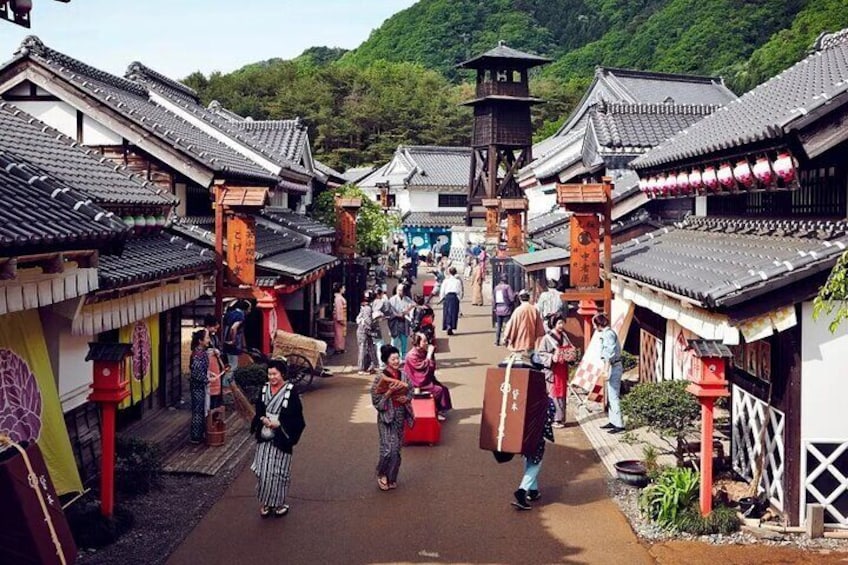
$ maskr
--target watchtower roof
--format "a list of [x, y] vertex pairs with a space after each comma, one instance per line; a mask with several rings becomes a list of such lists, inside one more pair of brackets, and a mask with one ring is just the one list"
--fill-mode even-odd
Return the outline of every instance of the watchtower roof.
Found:
[[457, 65], [457, 68], [476, 69], [481, 69], [495, 67], [499, 64], [507, 64], [511, 67], [520, 68], [529, 68], [550, 63], [553, 59], [524, 52], [508, 47], [504, 41], [499, 41], [498, 46], [482, 54], [472, 58]]

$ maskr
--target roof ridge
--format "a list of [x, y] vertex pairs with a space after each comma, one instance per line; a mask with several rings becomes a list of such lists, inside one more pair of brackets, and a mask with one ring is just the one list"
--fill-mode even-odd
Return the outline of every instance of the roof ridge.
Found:
[[404, 150], [412, 152], [431, 153], [441, 152], [450, 153], [471, 153], [471, 147], [455, 146], [420, 145], [403, 145], [399, 147]]
[[848, 42], [848, 27], [831, 33], [821, 32], [815, 41], [809, 52], [812, 53], [835, 47], [843, 43]]
[[619, 102], [609, 102], [604, 99], [592, 105], [596, 112], [610, 114], [662, 114], [685, 115], [708, 115], [723, 106], [719, 104], [691, 104], [669, 103], [641, 103]]
[[685, 82], [708, 83], [715, 83], [724, 85], [723, 77], [719, 76], [700, 75], [680, 73], [675, 73], [622, 68], [617, 67], [599, 66], [596, 69], [596, 75], [601, 74], [611, 74], [615, 76], [624, 76], [640, 78], [675, 79]]
[[138, 61], [132, 61], [129, 65], [125, 73], [124, 78], [131, 80], [148, 80], [157, 83], [162, 83], [168, 87], [176, 90], [195, 99], [199, 104], [199, 95], [195, 90], [182, 83], [168, 77], [146, 66]]
[[55, 50], [47, 46], [36, 35], [31, 35], [24, 38], [15, 54], [23, 56], [34, 56], [49, 60], [55, 60], [72, 72], [85, 75], [93, 79], [148, 99], [148, 89], [143, 85], [98, 69], [70, 56]]
[[276, 119], [258, 120], [248, 117], [238, 123], [240, 128], [247, 129], [272, 129], [276, 128], [283, 129], [295, 128], [302, 129], [306, 129], [306, 125], [298, 115], [297, 117], [289, 119]]

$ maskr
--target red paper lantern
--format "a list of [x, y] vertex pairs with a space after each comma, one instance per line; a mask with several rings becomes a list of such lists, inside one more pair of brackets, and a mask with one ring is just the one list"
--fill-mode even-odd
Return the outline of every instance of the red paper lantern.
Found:
[[770, 163], [767, 157], [760, 157], [755, 164], [752, 171], [755, 178], [763, 185], [767, 187], [772, 185], [775, 181], [775, 175], [771, 168]]
[[680, 172], [677, 176], [677, 183], [678, 189], [681, 194], [687, 194], [691, 193], [691, 189], [690, 185], [689, 176], [686, 172]]
[[734, 188], [735, 182], [733, 175], [733, 171], [729, 163], [723, 163], [720, 167], [717, 173], [717, 178], [719, 183], [722, 187], [726, 189], [730, 189]]
[[711, 166], [706, 166], [702, 174], [702, 179], [704, 186], [708, 189], [712, 191], [716, 191], [719, 185], [718, 180], [716, 174], [715, 168]]
[[749, 163], [746, 161], [739, 161], [733, 171], [733, 175], [738, 183], [747, 188], [751, 188], [755, 183], [755, 179]]
[[792, 156], [788, 153], [779, 153], [777, 160], [774, 161], [773, 166], [774, 173], [785, 183], [789, 183], [795, 180], [796, 176], [796, 165]]
[[653, 176], [648, 179], [647, 186], [647, 192], [655, 198], [658, 194], [657, 178]]
[[647, 192], [648, 180], [644, 178], [640, 178], [639, 183], [639, 187], [641, 192], [645, 193]]
[[668, 194], [673, 195], [678, 194], [678, 190], [677, 177], [676, 173], [671, 172], [667, 176], [665, 182], [665, 186]]
[[700, 169], [693, 169], [690, 173], [688, 177], [689, 184], [690, 188], [694, 191], [699, 191], [703, 186], [702, 175]]

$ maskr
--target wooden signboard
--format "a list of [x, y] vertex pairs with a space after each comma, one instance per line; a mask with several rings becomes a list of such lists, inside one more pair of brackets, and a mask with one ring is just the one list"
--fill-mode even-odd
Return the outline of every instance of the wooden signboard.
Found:
[[227, 257], [228, 271], [230, 282], [237, 285], [243, 284], [252, 286], [255, 282], [255, 252], [256, 248], [255, 231], [255, 219], [251, 216], [237, 214], [227, 217]]
[[570, 244], [571, 248], [570, 285], [576, 288], [598, 287], [600, 283], [600, 222], [595, 214], [574, 214], [570, 221]]
[[361, 205], [361, 199], [357, 198], [337, 198], [336, 202], [337, 218], [337, 255], [344, 257], [352, 257], [355, 255], [356, 243], [356, 218]]

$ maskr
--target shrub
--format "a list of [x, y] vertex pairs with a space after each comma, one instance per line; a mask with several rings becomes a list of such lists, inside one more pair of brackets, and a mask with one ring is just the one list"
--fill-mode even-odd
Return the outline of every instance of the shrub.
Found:
[[246, 397], [252, 401], [258, 394], [262, 387], [267, 381], [267, 367], [262, 364], [252, 364], [236, 368], [233, 373], [235, 381], [245, 394]]
[[702, 516], [697, 505], [693, 505], [683, 510], [679, 515], [677, 521], [677, 529], [681, 531], [697, 535], [709, 535], [720, 534], [727, 535], [739, 530], [741, 523], [738, 517], [736, 510], [725, 506], [720, 506], [716, 508], [706, 517]]
[[634, 368], [638, 365], [638, 357], [626, 351], [622, 350], [621, 352], [621, 356], [623, 371], [628, 371]]
[[694, 424], [700, 415], [700, 406], [694, 395], [686, 391], [688, 381], [645, 382], [638, 385], [622, 399], [621, 405], [622, 413], [629, 417], [629, 427], [639, 427], [646, 426], [661, 437], [671, 448], [675, 454], [678, 466], [683, 465], [686, 451], [686, 435], [697, 429]]
[[96, 549], [103, 547], [112, 543], [132, 527], [134, 520], [133, 515], [124, 507], [120, 505], [115, 506], [113, 515], [110, 519], [101, 514], [99, 501], [92, 498], [78, 501], [67, 508], [66, 515], [71, 532], [78, 547]]
[[116, 442], [115, 486], [119, 492], [128, 495], [144, 494], [160, 486], [163, 456], [160, 448], [156, 444], [135, 438], [119, 437]]
[[659, 475], [654, 483], [646, 487], [641, 493], [639, 502], [640, 510], [652, 520], [661, 526], [667, 528], [676, 529], [678, 517], [682, 511], [689, 508], [697, 501], [699, 493], [699, 474], [691, 469], [678, 467], [665, 469]]

